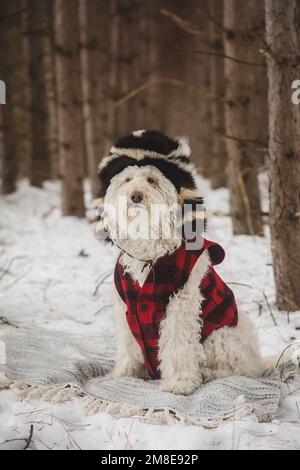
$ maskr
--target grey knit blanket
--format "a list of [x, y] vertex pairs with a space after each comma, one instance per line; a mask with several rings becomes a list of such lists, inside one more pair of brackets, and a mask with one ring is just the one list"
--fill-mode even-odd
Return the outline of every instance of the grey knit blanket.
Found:
[[165, 424], [179, 421], [189, 424], [198, 424], [210, 427], [218, 426], [222, 421], [253, 413], [262, 421], [270, 420], [277, 411], [281, 396], [281, 372], [277, 369], [267, 371], [262, 379], [257, 380], [236, 376], [212, 382], [201, 387], [191, 396], [178, 396], [160, 391], [158, 381], [146, 381], [131, 378], [117, 379], [111, 378], [109, 374], [113, 366], [114, 350], [114, 339], [110, 333], [103, 331], [96, 336], [91, 337], [38, 329], [19, 329], [12, 333], [0, 336], [0, 340], [4, 341], [6, 349], [6, 365], [0, 376], [0, 388], [14, 388], [23, 400], [36, 398], [56, 402], [61, 402], [74, 398], [79, 399], [89, 412], [94, 413], [104, 410], [118, 417], [138, 417], [149, 422]]

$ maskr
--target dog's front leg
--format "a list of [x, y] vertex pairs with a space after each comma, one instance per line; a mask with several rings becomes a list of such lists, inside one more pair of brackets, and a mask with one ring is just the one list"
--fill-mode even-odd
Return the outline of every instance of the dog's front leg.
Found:
[[114, 302], [114, 311], [116, 319], [117, 335], [117, 346], [116, 363], [112, 373], [112, 377], [130, 377], [143, 378], [145, 373], [144, 364], [144, 360], [142, 352], [131, 332], [126, 319], [126, 306], [116, 291]]
[[199, 283], [206, 272], [210, 262], [208, 255], [203, 255], [196, 264], [192, 272], [188, 281], [179, 293], [172, 297], [167, 307], [166, 316], [162, 321], [160, 327], [159, 355], [161, 376], [161, 390], [179, 394], [188, 395], [194, 392], [202, 383], [201, 369], [205, 364], [206, 358], [202, 344], [200, 343], [201, 335], [201, 324], [200, 319], [201, 303], [203, 298], [199, 288]]

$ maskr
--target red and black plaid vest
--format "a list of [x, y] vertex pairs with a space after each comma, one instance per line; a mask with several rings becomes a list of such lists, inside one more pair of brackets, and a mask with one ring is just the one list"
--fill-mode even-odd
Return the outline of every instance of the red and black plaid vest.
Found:
[[156, 379], [160, 378], [158, 356], [159, 334], [159, 325], [166, 313], [166, 308], [171, 297], [181, 289], [187, 281], [196, 262], [206, 249], [208, 250], [212, 264], [199, 286], [203, 296], [202, 310], [199, 314], [203, 324], [201, 332], [201, 343], [215, 330], [227, 326], [236, 326], [238, 321], [237, 308], [233, 293], [214, 270], [213, 266], [222, 262], [225, 256], [223, 248], [216, 243], [205, 240], [200, 250], [187, 250], [184, 243], [173, 253], [159, 259], [155, 264], [142, 287], [131, 278], [129, 274], [125, 273], [122, 265], [119, 260], [116, 265], [114, 278], [117, 291], [127, 306], [126, 318], [131, 331], [143, 352], [145, 361], [145, 366], [151, 378]]

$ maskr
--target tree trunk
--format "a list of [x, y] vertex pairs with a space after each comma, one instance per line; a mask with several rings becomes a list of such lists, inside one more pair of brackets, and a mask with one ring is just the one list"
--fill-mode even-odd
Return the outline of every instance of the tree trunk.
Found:
[[28, 23], [27, 0], [21, 0], [21, 7], [22, 11], [21, 16], [21, 80], [21, 86], [20, 99], [22, 103], [20, 111], [20, 147], [19, 151], [20, 155], [19, 168], [20, 176], [23, 177], [29, 178], [30, 174], [32, 149], [31, 128], [31, 94], [32, 90], [31, 86], [31, 82], [29, 74], [29, 42], [28, 31], [29, 27]]
[[[263, 234], [263, 225], [261, 213], [258, 179], [258, 168], [257, 150], [255, 145], [250, 145], [249, 141], [253, 140], [251, 114], [252, 98], [256, 91], [250, 76], [254, 71], [253, 65], [245, 65], [232, 60], [225, 60], [226, 94], [225, 112], [228, 156], [228, 182], [230, 190], [233, 230], [234, 234]], [[253, 45], [247, 36], [247, 32], [252, 29], [251, 19], [248, 14], [249, 2], [242, 2], [238, 0], [225, 0], [224, 5], [224, 27], [226, 31], [224, 35], [225, 49], [225, 54], [237, 59], [249, 62], [249, 51]], [[258, 56], [257, 62], [262, 61]]]
[[56, 88], [55, 66], [54, 55], [54, 7], [53, 0], [46, 0], [45, 9], [46, 18], [45, 23], [45, 31], [43, 47], [44, 49], [44, 69], [45, 77], [46, 99], [47, 112], [48, 118], [47, 122], [48, 126], [47, 133], [48, 146], [50, 157], [51, 174], [50, 175], [52, 179], [57, 179], [59, 175], [59, 161], [58, 142], [57, 111]]
[[[225, 121], [224, 102], [221, 100], [214, 100], [210, 103], [211, 109], [211, 115], [213, 132], [212, 147], [212, 159], [210, 171], [210, 179], [212, 188], [215, 189], [227, 185], [226, 177], [227, 155], [226, 145], [224, 140], [225, 128]], [[219, 24], [222, 24], [223, 16], [223, 0], [209, 0], [209, 17], [216, 21], [209, 21], [209, 27], [211, 46], [213, 52], [220, 55], [224, 55], [223, 40], [222, 33]], [[212, 94], [221, 98], [225, 97], [224, 61], [221, 57], [211, 56], [209, 60], [211, 88]]]
[[30, 112], [31, 122], [31, 151], [30, 174], [30, 183], [34, 186], [41, 187], [44, 180], [51, 177], [51, 165], [48, 134], [48, 119], [44, 61], [44, 40], [46, 32], [46, 3], [39, 0], [27, 0], [26, 4], [26, 8], [28, 20], [29, 67], [29, 72], [31, 87], [31, 108]]
[[83, 179], [83, 169], [81, 123], [82, 117], [78, 103], [79, 99], [78, 92], [79, 94], [78, 59], [78, 43], [77, 39], [78, 25], [78, 0], [55, 0], [55, 33], [57, 89], [59, 133], [59, 147], [61, 164], [62, 180], [62, 207], [64, 215], [84, 216]]
[[2, 194], [8, 194], [14, 192], [16, 189], [17, 165], [17, 157], [15, 141], [13, 129], [12, 108], [10, 101], [10, 91], [8, 88], [7, 93], [7, 100], [6, 104], [0, 105], [0, 142], [1, 146], [0, 150], [1, 164], [0, 177], [1, 175], [1, 190]]
[[9, 28], [10, 24], [9, 20], [4, 19], [11, 10], [11, 6], [6, 2], [0, 2], [0, 17], [2, 18], [1, 29], [0, 54], [1, 59], [0, 64], [0, 77], [6, 86], [6, 104], [0, 104], [0, 155], [1, 167], [0, 171], [1, 187], [1, 192], [4, 194], [12, 193], [16, 189], [17, 167], [17, 153], [14, 127], [13, 110], [13, 73], [15, 65], [13, 60], [15, 60], [12, 48], [13, 46]]
[[299, 53], [300, 45], [299, 1], [295, 0], [284, 2], [280, 0], [266, 0], [266, 12], [267, 42], [269, 47], [268, 60], [270, 126], [269, 157], [270, 185], [270, 224], [274, 271], [276, 286], [277, 302], [279, 309], [292, 310], [300, 310], [300, 291], [299, 287], [300, 269], [300, 107], [291, 103], [292, 82], [300, 77]]
[[[133, 11], [135, 4], [130, 0], [116, 0], [116, 11], [119, 18], [118, 44], [117, 49], [117, 54], [118, 70], [117, 74], [116, 87], [114, 91], [115, 98], [119, 98], [125, 95], [130, 91], [133, 84], [133, 71], [135, 56], [135, 48], [136, 38], [134, 39], [132, 35]], [[126, 135], [127, 134], [134, 130], [134, 114], [133, 116], [134, 105], [133, 100], [129, 101], [115, 110], [115, 132], [116, 136]]]
[[106, 52], [109, 46], [109, 6], [107, 2], [100, 2], [97, 0], [79, 0], [79, 7], [80, 54], [81, 76], [81, 83], [83, 106], [83, 110], [84, 132], [86, 145], [87, 165], [88, 173], [91, 183], [92, 193], [93, 197], [97, 197], [99, 190], [99, 184], [97, 170], [99, 162], [107, 151], [107, 128], [108, 116], [107, 97], [109, 90], [108, 84], [110, 60]]

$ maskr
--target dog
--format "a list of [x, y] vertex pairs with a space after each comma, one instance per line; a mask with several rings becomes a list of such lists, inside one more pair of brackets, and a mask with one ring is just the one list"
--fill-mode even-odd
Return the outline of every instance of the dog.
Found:
[[[140, 130], [119, 140], [99, 165], [99, 174], [101, 185], [99, 220], [97, 226], [97, 237], [116, 245], [120, 252], [116, 264], [114, 278], [116, 287], [114, 309], [117, 326], [117, 353], [113, 376], [160, 379], [160, 390], [176, 394], [189, 395], [204, 383], [235, 374], [250, 377], [261, 377], [264, 368], [254, 327], [246, 314], [238, 313], [233, 293], [213, 268], [222, 261], [225, 255], [222, 246], [205, 239], [203, 211], [196, 208], [203, 205], [196, 169], [190, 159], [190, 148], [186, 140], [181, 138], [172, 138], [157, 131]], [[164, 207], [162, 217], [153, 217], [152, 207]], [[190, 207], [186, 214], [182, 208], [186, 206]]]

